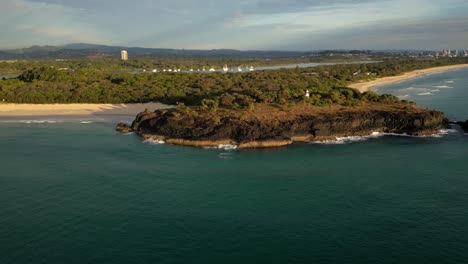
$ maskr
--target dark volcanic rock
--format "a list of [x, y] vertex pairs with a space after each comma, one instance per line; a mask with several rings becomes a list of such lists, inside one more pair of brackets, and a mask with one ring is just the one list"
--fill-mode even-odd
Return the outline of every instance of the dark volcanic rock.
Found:
[[252, 116], [246, 117], [239, 113], [232, 112], [212, 113], [199, 113], [195, 114], [174, 109], [160, 110], [153, 112], [143, 112], [138, 115], [130, 128], [142, 135], [149, 136], [153, 135], [169, 139], [216, 141], [229, 139], [238, 143], [269, 141], [286, 141], [319, 140], [341, 136], [352, 136], [367, 135], [373, 132], [380, 132], [415, 135], [422, 135], [433, 134], [446, 127], [447, 122], [442, 112], [422, 109], [411, 111], [396, 110], [392, 111], [374, 111], [370, 110], [354, 111], [343, 111], [332, 113], [305, 113], [286, 116], [273, 113], [266, 118]]
[[464, 122], [457, 122], [458, 126], [459, 124], [465, 132], [468, 133], [468, 120]]
[[115, 130], [121, 133], [129, 133], [133, 131], [127, 124], [123, 123], [118, 123], [116, 126]]

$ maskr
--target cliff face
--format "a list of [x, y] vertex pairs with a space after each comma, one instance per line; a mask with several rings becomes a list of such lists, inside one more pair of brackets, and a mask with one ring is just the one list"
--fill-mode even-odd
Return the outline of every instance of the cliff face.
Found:
[[430, 110], [406, 111], [372, 111], [368, 110], [358, 111], [342, 111], [331, 113], [311, 113], [287, 114], [279, 115], [272, 113], [267, 116], [258, 117], [235, 112], [214, 113], [202, 113], [192, 114], [173, 109], [151, 112], [145, 112], [138, 114], [130, 129], [147, 138], [153, 138], [165, 140], [169, 143], [198, 146], [206, 146], [222, 144], [235, 144], [245, 148], [254, 147], [264, 147], [288, 145], [294, 141], [317, 141], [346, 136], [361, 136], [368, 135], [374, 132], [380, 132], [415, 135], [421, 135], [434, 134], [446, 127], [446, 121], [442, 112]]

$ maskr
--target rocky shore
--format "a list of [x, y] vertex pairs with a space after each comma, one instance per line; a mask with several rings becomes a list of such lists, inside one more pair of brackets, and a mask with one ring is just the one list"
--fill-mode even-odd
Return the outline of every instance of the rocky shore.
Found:
[[357, 136], [366, 136], [376, 132], [415, 135], [432, 135], [447, 127], [448, 122], [442, 112], [418, 108], [410, 110], [384, 110], [352, 109], [329, 112], [290, 111], [273, 111], [266, 115], [256, 114], [249, 112], [236, 111], [200, 112], [188, 110], [175, 109], [157, 110], [153, 112], [143, 112], [137, 115], [131, 126], [124, 124], [118, 124], [116, 129], [121, 132], [135, 132], [147, 139], [162, 140], [166, 143], [199, 147], [215, 147], [221, 145], [236, 145], [240, 148], [261, 148], [285, 146], [298, 142], [333, 140], [338, 137]]

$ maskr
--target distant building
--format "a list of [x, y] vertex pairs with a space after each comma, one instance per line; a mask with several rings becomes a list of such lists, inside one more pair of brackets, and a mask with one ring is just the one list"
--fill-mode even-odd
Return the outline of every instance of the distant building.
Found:
[[122, 50], [121, 53], [121, 60], [126, 61], [128, 60], [128, 52], [124, 50]]

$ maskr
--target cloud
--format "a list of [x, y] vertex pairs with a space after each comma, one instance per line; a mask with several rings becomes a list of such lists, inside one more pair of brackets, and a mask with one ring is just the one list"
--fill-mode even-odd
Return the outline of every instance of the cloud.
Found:
[[49, 25], [51, 26], [40, 27], [33, 25], [20, 24], [15, 28], [19, 32], [26, 32], [33, 35], [48, 39], [62, 39], [71, 42], [79, 42], [98, 43], [106, 41], [101, 38], [88, 34], [84, 32], [70, 30], [70, 28], [66, 27], [57, 26]]
[[335, 47], [339, 45], [356, 48], [356, 46], [386, 48], [389, 44], [415, 48], [436, 46], [440, 41], [437, 36], [444, 35], [447, 46], [453, 46], [465, 38], [447, 32], [459, 32], [466, 29], [464, 22], [468, 8], [465, 0], [280, 0], [206, 0], [202, 1], [184, 0], [78, 0], [2, 0], [2, 7], [0, 11], [0, 34], [2, 34], [2, 45], [9, 46], [40, 44], [62, 44], [72, 42], [82, 42], [153, 47], [185, 48], [290, 49], [318, 49]]
[[[72, 42], [102, 42], [109, 41], [96, 28], [92, 23], [87, 22], [87, 18], [88, 14], [83, 10], [47, 3], [34, 3], [24, 0], [3, 0], [0, 12], [0, 25], [2, 25], [0, 33], [5, 40], [5, 45], [18, 46], [18, 42], [22, 46], [26, 45], [41, 44], [60, 44]], [[8, 27], [2, 26], [7, 24]]]
[[377, 23], [359, 27], [351, 28], [330, 33], [323, 33], [319, 35], [313, 34], [304, 35], [273, 47], [283, 49], [287, 47], [298, 50], [307, 50], [310, 46], [323, 47], [331, 49], [421, 49], [439, 50], [443, 49], [452, 48], [464, 49], [468, 39], [468, 17], [457, 17], [447, 19], [407, 21], [387, 21], [384, 23]]

